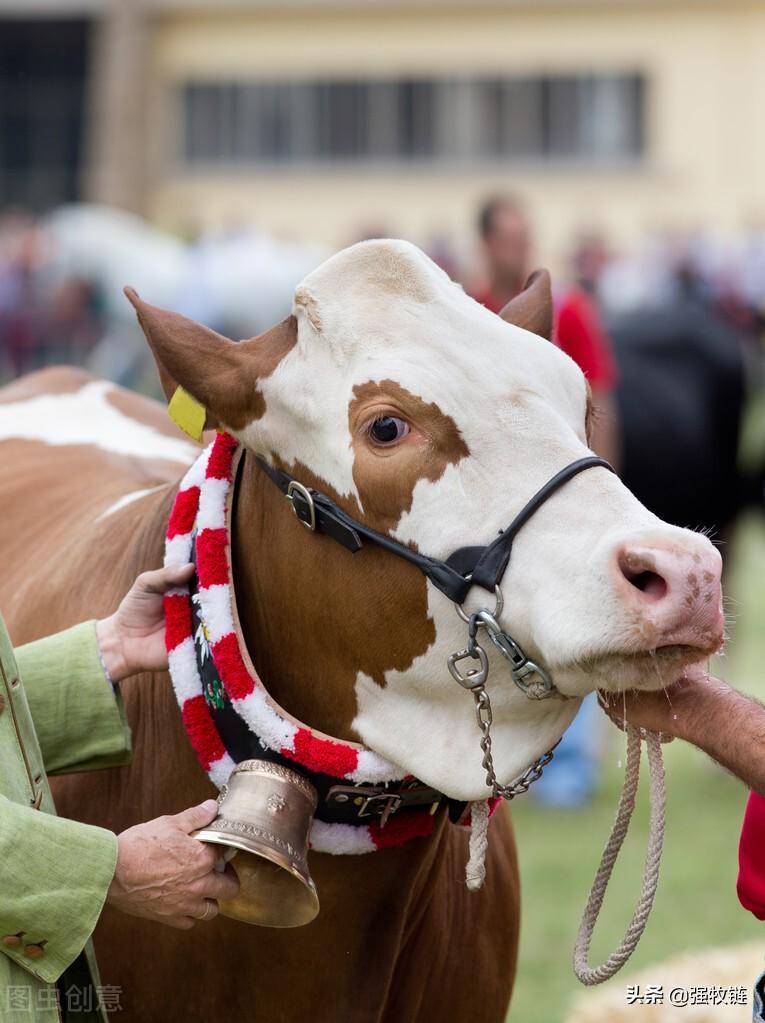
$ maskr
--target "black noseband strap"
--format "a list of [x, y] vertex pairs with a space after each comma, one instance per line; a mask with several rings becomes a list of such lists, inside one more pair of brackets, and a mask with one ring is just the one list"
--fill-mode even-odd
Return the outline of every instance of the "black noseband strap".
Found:
[[470, 576], [471, 583], [493, 592], [503, 576], [510, 558], [512, 544], [517, 534], [532, 515], [562, 486], [584, 470], [595, 467], [603, 467], [615, 473], [610, 463], [596, 456], [588, 456], [566, 466], [548, 481], [525, 505], [506, 529], [500, 532], [496, 539], [484, 547], [467, 547], [459, 549], [447, 559], [446, 564], [463, 576]]
[[565, 467], [546, 483], [521, 510], [510, 525], [488, 545], [460, 548], [445, 561], [427, 557], [352, 518], [327, 496], [317, 491], [310, 490], [286, 473], [269, 465], [259, 457], [256, 461], [263, 471], [291, 501], [293, 510], [302, 523], [316, 532], [324, 533], [353, 553], [361, 549], [365, 540], [373, 543], [415, 565], [439, 590], [455, 603], [462, 604], [472, 586], [478, 585], [492, 593], [500, 582], [509, 562], [513, 540], [520, 529], [547, 499], [565, 483], [588, 468], [603, 467], [614, 473], [612, 466], [600, 457], [588, 456]]

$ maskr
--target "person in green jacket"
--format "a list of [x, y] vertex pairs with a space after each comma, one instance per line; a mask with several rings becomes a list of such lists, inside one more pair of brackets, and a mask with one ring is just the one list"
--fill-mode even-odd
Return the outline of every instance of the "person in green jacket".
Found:
[[162, 593], [188, 579], [192, 566], [142, 573], [111, 618], [86, 623], [14, 650], [0, 617], [0, 1022], [5, 1023], [95, 1023], [119, 1008], [119, 989], [101, 986], [90, 939], [105, 902], [124, 912], [181, 928], [216, 916], [217, 900], [235, 897], [239, 885], [229, 867], [223, 874], [214, 870], [218, 853], [189, 834], [212, 821], [218, 807], [213, 799], [178, 814], [135, 826], [118, 835], [100, 828], [57, 817], [46, 775], [126, 765], [131, 757], [131, 738], [117, 684], [130, 674], [167, 668]]

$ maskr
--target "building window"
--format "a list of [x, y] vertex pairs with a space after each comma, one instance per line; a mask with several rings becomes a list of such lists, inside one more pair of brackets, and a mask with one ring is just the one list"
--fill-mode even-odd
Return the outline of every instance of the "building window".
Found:
[[0, 203], [20, 205], [41, 211], [78, 197], [83, 133], [85, 81], [90, 49], [90, 24], [82, 19], [55, 20], [0, 18]]
[[613, 74], [434, 80], [187, 82], [182, 88], [182, 157], [188, 165], [225, 165], [401, 162], [460, 163], [500, 161], [574, 162], [600, 164], [636, 160], [643, 152], [644, 84], [640, 74]]

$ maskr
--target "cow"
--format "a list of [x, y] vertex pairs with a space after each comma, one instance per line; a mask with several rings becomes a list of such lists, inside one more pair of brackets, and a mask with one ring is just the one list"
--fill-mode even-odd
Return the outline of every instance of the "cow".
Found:
[[[411, 550], [442, 560], [459, 548], [489, 543], [538, 489], [563, 466], [588, 455], [587, 434], [591, 410], [586, 381], [574, 363], [549, 342], [551, 307], [549, 276], [539, 273], [499, 317], [475, 303], [415, 246], [401, 241], [375, 239], [342, 250], [309, 274], [296, 289], [290, 318], [255, 338], [237, 343], [131, 295], [169, 397], [181, 387], [206, 409], [206, 427], [226, 430], [244, 449], [232, 511], [231, 560], [242, 638], [268, 691], [291, 715], [327, 735], [362, 744], [453, 800], [483, 800], [488, 794], [472, 700], [447, 672], [448, 657], [465, 646], [467, 630], [452, 601], [414, 564], [373, 542], [352, 554], [330, 536], [305, 529], [257, 459], [327, 496], [351, 518]], [[515, 973], [520, 905], [518, 873], [509, 813], [500, 810], [490, 823], [484, 890], [468, 892], [463, 881], [468, 838], [439, 810], [430, 836], [366, 855], [308, 854], [322, 909], [314, 922], [293, 930], [266, 930], [223, 918], [182, 933], [105, 911], [95, 935], [105, 984], [120, 985], [123, 1020], [425, 1021], [498, 1023], [505, 1018]], [[494, 763], [500, 783], [510, 782], [556, 743], [588, 691], [662, 687], [718, 650], [723, 637], [719, 554], [705, 536], [662, 523], [602, 464], [578, 473], [544, 503], [517, 534], [505, 577], [500, 622], [554, 680], [554, 697], [535, 701], [514, 684], [500, 652], [488, 643]], [[75, 371], [51, 370], [20, 380], [3, 391], [0, 412], [2, 563], [0, 598], [16, 644], [113, 610], [138, 571], [158, 566], [179, 479], [198, 451], [167, 422], [161, 406]], [[166, 673], [123, 685], [136, 750], [131, 768], [63, 778], [55, 786], [59, 812], [116, 830], [209, 798], [213, 789], [191, 752]], [[494, 594], [472, 587], [464, 609], [493, 608]]]

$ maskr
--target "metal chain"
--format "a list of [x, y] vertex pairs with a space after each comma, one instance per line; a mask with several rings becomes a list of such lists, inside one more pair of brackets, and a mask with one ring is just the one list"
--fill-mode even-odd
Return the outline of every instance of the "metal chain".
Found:
[[[489, 631], [483, 611], [470, 616], [468, 623], [468, 646], [449, 658], [449, 670], [455, 679], [473, 694], [476, 720], [481, 732], [480, 748], [483, 754], [482, 765], [486, 773], [486, 782], [494, 798], [499, 797], [508, 801], [528, 791], [531, 785], [541, 777], [544, 769], [553, 758], [554, 747], [540, 757], [516, 779], [504, 786], [500, 783], [495, 772], [492, 750], [491, 728], [493, 717], [490, 699], [485, 687], [489, 672], [487, 655], [477, 639], [478, 629], [482, 627]], [[469, 671], [463, 675], [457, 667], [458, 662], [468, 657], [479, 660], [480, 668]]]
[[554, 747], [540, 757], [516, 779], [507, 785], [501, 785], [498, 780], [494, 766], [492, 750], [492, 741], [490, 731], [493, 720], [490, 699], [485, 687], [481, 685], [473, 690], [476, 719], [482, 734], [480, 745], [483, 754], [482, 765], [486, 772], [486, 783], [491, 789], [493, 797], [500, 797], [508, 801], [528, 791], [531, 785], [541, 777], [544, 769], [553, 759]]

